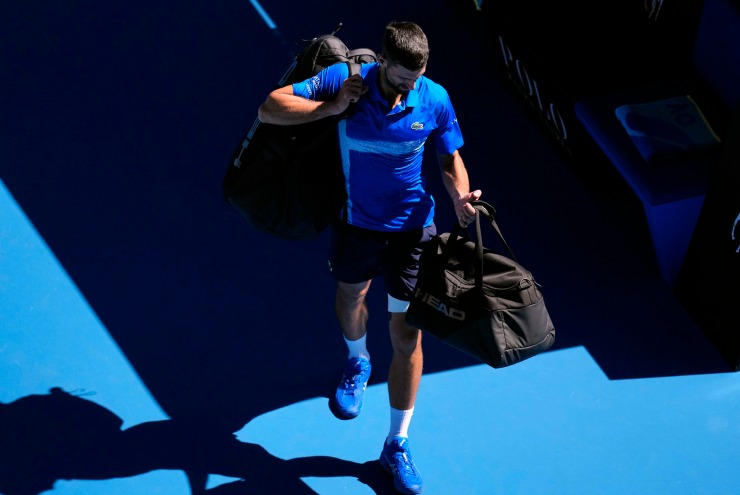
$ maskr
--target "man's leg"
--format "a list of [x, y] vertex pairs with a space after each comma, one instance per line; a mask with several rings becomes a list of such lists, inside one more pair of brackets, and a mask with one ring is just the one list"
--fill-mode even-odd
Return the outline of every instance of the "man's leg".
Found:
[[380, 457], [381, 465], [394, 477], [394, 485], [399, 492], [406, 494], [417, 494], [423, 492], [423, 482], [410, 454], [407, 431], [414, 409], [414, 405], [423, 369], [423, 356], [421, 342], [422, 332], [405, 323], [405, 313], [392, 312], [389, 325], [393, 351], [393, 355], [389, 372], [388, 385], [391, 413], [391, 427]]
[[337, 289], [335, 301], [335, 311], [340, 326], [346, 339], [351, 341], [355, 341], [365, 336], [367, 329], [368, 311], [366, 303], [366, 297], [372, 281], [367, 281], [355, 284], [350, 284], [341, 282], [337, 282]]
[[371, 373], [371, 365], [365, 343], [367, 329], [368, 311], [365, 299], [370, 286], [371, 280], [356, 284], [338, 282], [335, 303], [336, 315], [349, 350], [349, 356], [344, 368], [343, 374], [334, 396], [329, 401], [330, 409], [337, 418], [345, 420], [355, 418], [362, 410], [365, 389]]
[[422, 373], [423, 363], [423, 356], [421, 342], [422, 335], [420, 331], [408, 325], [405, 320], [405, 313], [391, 313], [389, 327], [393, 353], [388, 379], [388, 388], [391, 407], [401, 410], [413, 409]]

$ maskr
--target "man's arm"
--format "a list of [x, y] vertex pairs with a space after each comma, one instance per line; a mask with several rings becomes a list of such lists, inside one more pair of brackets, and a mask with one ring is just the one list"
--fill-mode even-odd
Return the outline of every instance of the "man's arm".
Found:
[[336, 98], [330, 101], [316, 101], [307, 99], [300, 96], [294, 95], [292, 85], [276, 89], [270, 93], [265, 101], [258, 109], [258, 117], [261, 122], [280, 125], [292, 125], [305, 123], [340, 114], [353, 102], [357, 101], [368, 89], [362, 85], [362, 78], [357, 74], [345, 80]]
[[482, 190], [477, 190], [470, 192], [469, 180], [467, 171], [463, 161], [457, 150], [450, 154], [437, 154], [441, 169], [443, 182], [453, 202], [456, 216], [461, 226], [466, 226], [474, 220], [475, 216], [475, 210], [469, 202], [479, 199], [482, 194]]

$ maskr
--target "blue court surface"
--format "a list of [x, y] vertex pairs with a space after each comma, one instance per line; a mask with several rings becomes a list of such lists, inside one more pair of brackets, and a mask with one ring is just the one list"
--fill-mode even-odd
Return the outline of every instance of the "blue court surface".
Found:
[[[428, 34], [432, 51], [427, 75], [449, 89], [467, 143], [461, 150], [473, 182], [497, 209], [500, 226], [520, 261], [537, 275], [559, 335], [553, 349], [507, 369], [492, 369], [426, 336], [425, 371], [409, 433], [413, 454], [430, 494], [532, 495], [653, 494], [692, 495], [733, 493], [740, 483], [740, 380], [688, 316], [659, 275], [640, 205], [624, 188], [581, 178], [564, 162], [504, 84], [493, 60], [497, 55], [472, 2], [443, 1], [359, 3], [331, 1], [315, 3], [221, 2], [18, 2], [3, 7], [0, 98], [0, 494], [129, 495], [394, 494], [393, 486], [376, 461], [389, 424], [386, 379], [390, 356], [382, 279], [371, 288], [368, 344], [375, 365], [362, 415], [352, 421], [337, 421], [326, 407], [347, 352], [333, 314], [334, 285], [325, 269], [328, 240], [282, 241], [254, 230], [221, 196], [220, 182], [232, 152], [255, 117], [256, 108], [290, 63], [298, 40], [329, 32], [339, 20], [348, 46], [378, 48], [383, 25], [394, 18], [417, 21]], [[440, 190], [438, 227], [451, 227], [451, 207]]]

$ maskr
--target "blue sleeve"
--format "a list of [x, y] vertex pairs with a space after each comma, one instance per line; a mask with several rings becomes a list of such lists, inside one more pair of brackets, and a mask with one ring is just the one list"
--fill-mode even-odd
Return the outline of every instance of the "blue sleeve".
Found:
[[463, 146], [464, 142], [457, 118], [449, 97], [445, 91], [445, 96], [440, 105], [440, 110], [437, 119], [438, 126], [434, 134], [435, 145], [438, 152], [442, 154], [451, 154]]
[[349, 76], [349, 72], [347, 64], [343, 63], [338, 63], [324, 69], [314, 76], [310, 78], [292, 85], [294, 95], [301, 96], [307, 99], [318, 101], [324, 101], [333, 99], [335, 95], [339, 92], [345, 79]]

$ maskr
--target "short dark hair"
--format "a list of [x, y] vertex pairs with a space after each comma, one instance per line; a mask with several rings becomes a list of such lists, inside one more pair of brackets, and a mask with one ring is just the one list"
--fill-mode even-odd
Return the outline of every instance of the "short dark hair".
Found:
[[386, 25], [383, 37], [382, 44], [383, 53], [386, 58], [401, 65], [407, 70], [416, 71], [420, 70], [425, 67], [429, 57], [429, 50], [427, 38], [424, 32], [417, 24], [410, 22], [393, 21]]

